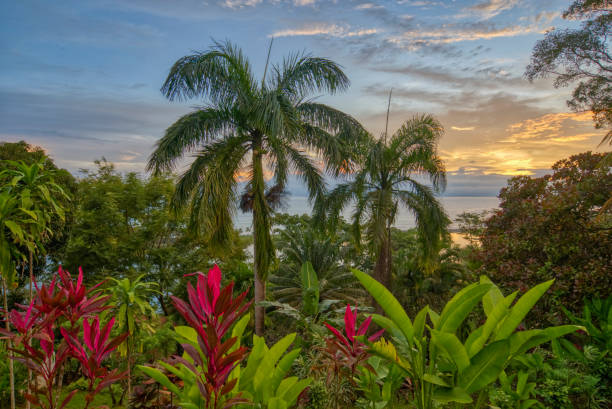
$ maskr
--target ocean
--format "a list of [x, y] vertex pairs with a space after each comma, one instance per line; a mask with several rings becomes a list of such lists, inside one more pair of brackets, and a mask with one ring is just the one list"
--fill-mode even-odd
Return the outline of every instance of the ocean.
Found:
[[[499, 205], [499, 199], [494, 196], [443, 196], [440, 199], [449, 217], [453, 220], [461, 213], [466, 211], [475, 212], [496, 209]], [[311, 209], [307, 197], [299, 196], [289, 196], [286, 201], [286, 206], [279, 211], [291, 214], [311, 214]], [[415, 227], [414, 218], [406, 208], [400, 208], [396, 221], [394, 226], [403, 230]], [[238, 211], [235, 220], [235, 227], [245, 231], [250, 229], [252, 222], [252, 214]], [[350, 220], [351, 209], [347, 208], [343, 213], [345, 219]], [[457, 227], [453, 224], [451, 228]]]

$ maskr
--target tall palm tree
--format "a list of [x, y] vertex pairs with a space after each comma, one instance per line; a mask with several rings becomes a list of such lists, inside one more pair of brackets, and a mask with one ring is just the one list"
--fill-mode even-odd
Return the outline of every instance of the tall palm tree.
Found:
[[[438, 247], [438, 243], [445, 235], [448, 219], [435, 194], [445, 188], [446, 179], [444, 166], [437, 153], [437, 143], [444, 131], [441, 125], [432, 115], [420, 115], [407, 120], [395, 134], [387, 141], [386, 133], [378, 140], [371, 139], [365, 151], [363, 163], [351, 181], [340, 184], [323, 200], [318, 202], [315, 209], [315, 219], [319, 221], [328, 220], [328, 226], [333, 227], [343, 209], [350, 204], [355, 204], [352, 219], [354, 237], [358, 243], [362, 237], [361, 225], [365, 224], [366, 236], [376, 259], [373, 275], [380, 282], [389, 287], [391, 275], [391, 228], [395, 221], [399, 205], [405, 206], [415, 216], [418, 234], [426, 245], [425, 250], [435, 251]], [[424, 183], [423, 177], [429, 178], [431, 187]]]
[[132, 398], [131, 371], [133, 361], [132, 357], [135, 349], [137, 336], [145, 329], [152, 333], [152, 328], [147, 322], [156, 315], [155, 311], [148, 301], [148, 297], [153, 295], [157, 292], [156, 287], [156, 283], [142, 281], [144, 274], [134, 279], [124, 278], [119, 280], [111, 277], [108, 279], [114, 283], [107, 291], [111, 294], [114, 302], [114, 310], [118, 325], [118, 329], [120, 333], [129, 332], [127, 342], [121, 344], [118, 349], [121, 354], [126, 356], [128, 373], [127, 380], [128, 401]]
[[[149, 159], [148, 168], [157, 172], [173, 170], [180, 159], [188, 152], [195, 152], [195, 158], [187, 171], [180, 176], [174, 199], [175, 204], [190, 206], [192, 226], [213, 245], [226, 246], [231, 244], [232, 217], [236, 211], [238, 199], [238, 176], [243, 176], [247, 182], [239, 201], [242, 210], [253, 212], [255, 303], [265, 300], [265, 287], [270, 263], [274, 255], [271, 233], [270, 217], [285, 189], [289, 173], [294, 172], [306, 183], [311, 200], [325, 191], [323, 174], [312, 155], [318, 155], [324, 159], [327, 171], [336, 174], [347, 167], [348, 149], [354, 142], [355, 136], [363, 134], [361, 125], [350, 116], [326, 105], [308, 100], [308, 96], [316, 92], [334, 93], [348, 88], [349, 80], [337, 64], [327, 59], [298, 54], [291, 55], [269, 69], [267, 62], [261, 82], [256, 79], [249, 62], [240, 49], [228, 42], [215, 43], [209, 50], [180, 58], [173, 66], [162, 88], [163, 93], [169, 100], [199, 98], [205, 99], [206, 105], [182, 117], [169, 127]], [[255, 305], [255, 333], [263, 335], [264, 307]], [[266, 174], [272, 178], [272, 183], [266, 183]]]

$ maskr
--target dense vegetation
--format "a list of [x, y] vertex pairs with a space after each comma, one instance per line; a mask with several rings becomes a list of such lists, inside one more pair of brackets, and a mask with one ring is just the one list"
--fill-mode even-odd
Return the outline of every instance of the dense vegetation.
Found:
[[[430, 114], [406, 118], [399, 130], [374, 138], [351, 116], [307, 98], [313, 93], [342, 91], [350, 83], [340, 67], [331, 60], [294, 54], [278, 65], [268, 64], [259, 81], [242, 51], [228, 41], [176, 61], [162, 89], [167, 98], [203, 98], [205, 105], [172, 123], [149, 159], [151, 174], [121, 173], [103, 158], [76, 177], [56, 166], [42, 149], [23, 143], [0, 143], [0, 268], [4, 328], [0, 329], [0, 408], [182, 408], [186, 409], [391, 408], [607, 408], [612, 404], [612, 297], [608, 280], [612, 272], [612, 176], [608, 154], [582, 153], [554, 163], [550, 176], [512, 178], [499, 194], [500, 207], [490, 212], [463, 214], [455, 221], [469, 244], [460, 248], [451, 241], [449, 219], [438, 198], [446, 186], [445, 166], [437, 150], [444, 126]], [[578, 33], [551, 34], [535, 49], [532, 78], [567, 61], [556, 54], [544, 61], [556, 41], [562, 45], [597, 28], [580, 46], [597, 45], [599, 29], [609, 23], [610, 10], [597, 1], [576, 1], [566, 16], [593, 16]], [[312, 216], [280, 213], [291, 173], [306, 185], [313, 208]], [[400, 206], [413, 212], [417, 228], [402, 231], [394, 227]], [[235, 230], [232, 217], [239, 210], [253, 214], [252, 230]], [[188, 151], [196, 155], [185, 174], [170, 173]], [[325, 175], [341, 179], [332, 190], [327, 189]], [[593, 110], [603, 127], [607, 113]], [[590, 80], [579, 90], [598, 85]], [[340, 215], [351, 210], [349, 221]]]

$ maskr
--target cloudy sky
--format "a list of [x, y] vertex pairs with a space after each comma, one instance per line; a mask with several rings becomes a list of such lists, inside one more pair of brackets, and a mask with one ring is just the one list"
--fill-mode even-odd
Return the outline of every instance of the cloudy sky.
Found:
[[522, 76], [533, 46], [549, 28], [569, 26], [560, 16], [570, 0], [496, 0], [447, 1], [288, 0], [116, 0], [38, 1], [3, 1], [0, 10], [0, 140], [12, 141], [25, 140], [45, 148], [60, 166], [76, 171], [103, 156], [123, 170], [142, 170], [154, 143], [172, 122], [202, 101], [166, 102], [159, 89], [173, 62], [194, 50], [205, 50], [214, 39], [229, 39], [242, 47], [261, 74], [270, 37], [275, 37], [271, 60], [278, 61], [290, 52], [303, 51], [333, 59], [342, 65], [352, 82], [349, 92], [331, 97], [323, 96], [319, 99], [354, 115], [376, 136], [383, 130], [387, 95], [393, 87], [390, 126], [393, 130], [413, 114], [423, 112], [436, 114], [447, 130], [439, 148], [450, 172], [448, 194], [495, 194], [511, 174], [542, 174], [557, 160], [577, 152], [595, 150], [604, 132], [593, 129], [589, 114], [569, 113], [565, 102], [572, 89], [554, 89], [548, 79], [529, 84]]

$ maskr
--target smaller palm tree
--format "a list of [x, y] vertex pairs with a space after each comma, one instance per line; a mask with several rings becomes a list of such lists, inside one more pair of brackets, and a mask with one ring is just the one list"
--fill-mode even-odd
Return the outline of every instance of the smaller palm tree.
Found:
[[128, 387], [128, 399], [131, 399], [132, 394], [131, 375], [131, 368], [133, 364], [133, 354], [137, 348], [137, 340], [139, 335], [144, 331], [151, 333], [153, 329], [149, 323], [150, 319], [156, 315], [155, 311], [148, 301], [148, 297], [156, 293], [156, 283], [142, 281], [144, 274], [133, 280], [125, 278], [119, 280], [112, 277], [108, 279], [115, 284], [107, 290], [112, 296], [115, 303], [114, 308], [117, 320], [119, 333], [128, 332], [127, 342], [121, 344], [118, 349], [121, 354], [126, 356], [128, 375], [127, 379]]
[[[435, 195], [445, 189], [446, 181], [444, 165], [437, 153], [437, 144], [443, 133], [443, 126], [432, 115], [420, 115], [407, 120], [395, 134], [387, 140], [386, 133], [378, 141], [371, 138], [364, 150], [364, 157], [362, 165], [349, 182], [340, 184], [322, 200], [315, 205], [315, 219], [320, 223], [326, 219], [329, 228], [334, 228], [340, 216], [341, 211], [350, 204], [355, 204], [352, 217], [353, 235], [358, 244], [362, 236], [362, 226], [365, 225], [365, 235], [375, 256], [374, 277], [386, 286], [390, 286], [392, 253], [391, 228], [395, 221], [399, 206], [404, 206], [414, 215], [420, 239], [425, 243], [424, 250], [428, 256], [432, 256], [439, 243], [447, 234], [446, 228], [450, 220]], [[428, 178], [432, 186], [424, 183]]]
[[289, 226], [278, 232], [277, 247], [279, 251], [279, 268], [271, 275], [272, 290], [274, 298], [279, 302], [286, 303], [294, 307], [300, 307], [302, 302], [303, 286], [301, 270], [304, 264], [310, 263], [317, 276], [320, 300], [337, 300], [354, 303], [363, 295], [361, 288], [354, 285], [354, 280], [348, 266], [342, 259], [341, 254], [342, 244], [335, 236], [326, 234], [310, 226], [300, 225], [298, 226]]

